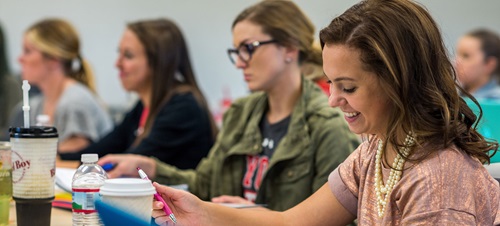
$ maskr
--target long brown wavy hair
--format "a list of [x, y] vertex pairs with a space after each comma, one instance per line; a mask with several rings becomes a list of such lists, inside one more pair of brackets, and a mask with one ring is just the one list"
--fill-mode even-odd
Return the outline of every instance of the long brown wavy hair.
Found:
[[[392, 145], [401, 156], [402, 154], [400, 149], [403, 145], [399, 139], [401, 134], [409, 134], [411, 130], [416, 136], [417, 145], [421, 147], [419, 153], [411, 156], [407, 160], [417, 162], [442, 149], [454, 145], [459, 149], [483, 162], [489, 162], [490, 158], [489, 151], [498, 149], [498, 143], [486, 141], [475, 129], [482, 113], [477, 117], [460, 96], [456, 89], [463, 91], [457, 83], [455, 71], [450, 61], [438, 27], [436, 23], [424, 7], [412, 1], [406, 0], [365, 0], [355, 5], [334, 20], [320, 32], [320, 39], [322, 47], [326, 44], [333, 44], [344, 45], [358, 50], [365, 69], [376, 74], [383, 91], [392, 101], [392, 108], [388, 115], [390, 119], [387, 130], [387, 139], [384, 143]], [[465, 94], [479, 105], [469, 93]]]
[[215, 138], [218, 130], [211, 115], [206, 100], [198, 86], [188, 53], [187, 45], [181, 31], [173, 21], [166, 19], [157, 19], [140, 21], [128, 24], [127, 28], [136, 35], [144, 47], [148, 62], [152, 75], [152, 92], [149, 112], [143, 133], [135, 140], [134, 145], [139, 144], [141, 140], [149, 134], [154, 120], [164, 104], [169, 101], [174, 94], [181, 93], [191, 92], [194, 96], [200, 106], [206, 110], [211, 124], [213, 137]]

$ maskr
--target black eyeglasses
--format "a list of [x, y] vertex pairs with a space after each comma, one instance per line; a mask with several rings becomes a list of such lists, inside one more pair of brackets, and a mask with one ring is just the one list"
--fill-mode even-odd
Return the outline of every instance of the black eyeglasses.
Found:
[[242, 43], [238, 48], [232, 49], [228, 49], [227, 52], [230, 59], [233, 64], [236, 64], [238, 58], [244, 62], [247, 63], [249, 62], [253, 54], [257, 48], [258, 47], [267, 44], [273, 43], [277, 43], [277, 40], [271, 40], [267, 41], [255, 41], [251, 43]]

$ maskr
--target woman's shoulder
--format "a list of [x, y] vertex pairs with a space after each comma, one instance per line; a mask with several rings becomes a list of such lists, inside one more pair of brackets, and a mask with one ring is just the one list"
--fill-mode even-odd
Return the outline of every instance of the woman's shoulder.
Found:
[[348, 163], [356, 165], [361, 169], [367, 169], [373, 162], [374, 164], [374, 157], [376, 153], [377, 147], [377, 141], [379, 140], [372, 136], [369, 137], [364, 139], [362, 142], [353, 152], [344, 163]]
[[[469, 214], [474, 216], [478, 219], [483, 220], [490, 218], [492, 213], [497, 211], [500, 190], [497, 182], [489, 174], [480, 162], [476, 159], [468, 155], [456, 147], [452, 146], [436, 152], [422, 161], [411, 166], [404, 173], [399, 183], [402, 189], [400, 189], [396, 196], [401, 197], [401, 203], [413, 203], [408, 211], [413, 213], [415, 216], [419, 214], [423, 211], [440, 213], [439, 211], [459, 212]], [[429, 205], [429, 203], [435, 203], [435, 205]], [[408, 213], [409, 217], [412, 213]]]
[[[427, 177], [437, 179], [461, 178], [459, 179], [464, 182], [470, 182], [478, 180], [482, 178], [493, 182], [494, 180], [489, 174], [480, 161], [454, 146], [450, 146], [432, 154], [422, 161], [412, 166], [422, 177]], [[439, 175], [439, 177], [435, 176]]]
[[111, 122], [111, 119], [108, 114], [106, 110], [105, 105], [92, 91], [82, 84], [76, 83], [65, 89], [57, 105], [57, 112], [65, 114], [81, 114], [92, 115], [97, 118], [103, 118], [107, 121]]
[[173, 94], [169, 100], [164, 103], [163, 103], [161, 107], [162, 111], [169, 111], [182, 109], [185, 110], [194, 110], [199, 109], [202, 107], [201, 106], [196, 98], [192, 92], [184, 92], [182, 93], [177, 93]]
[[459, 168], [470, 167], [474, 167], [472, 168], [483, 166], [477, 159], [470, 156], [456, 147], [455, 146], [451, 146], [440, 150], [431, 155], [416, 166], [420, 165], [420, 167], [432, 167], [450, 169], [452, 172], [454, 169], [453, 167]]
[[63, 93], [61, 97], [59, 102], [62, 104], [67, 105], [72, 105], [86, 107], [88, 106], [81, 106], [90, 103], [97, 103], [97, 98], [95, 94], [88, 88], [82, 84], [78, 83], [76, 83], [66, 88]]
[[[357, 157], [359, 158], [361, 162], [367, 161], [368, 162], [372, 161], [372, 157], [370, 156], [375, 156], [377, 150], [378, 140], [375, 136], [368, 136], [370, 137], [363, 138], [363, 140], [360, 145], [356, 148], [355, 152], [357, 152], [359, 156]], [[368, 165], [370, 164], [365, 164]]]
[[180, 92], [182, 93], [177, 93], [173, 94], [169, 102], [182, 101], [187, 101], [185, 100], [191, 101], [195, 101], [196, 99], [193, 93], [191, 92]]
[[233, 101], [230, 106], [228, 110], [226, 111], [225, 117], [227, 117], [226, 115], [232, 115], [236, 114], [237, 115], [241, 114], [245, 112], [249, 112], [254, 110], [257, 108], [263, 110], [264, 103], [268, 100], [267, 99], [266, 94], [263, 92], [255, 92], [247, 96], [238, 98]]
[[254, 104], [254, 103], [266, 98], [266, 94], [264, 92], [260, 91], [252, 93], [251, 94], [246, 96], [235, 99], [231, 105], [231, 107], [237, 107], [250, 106]]

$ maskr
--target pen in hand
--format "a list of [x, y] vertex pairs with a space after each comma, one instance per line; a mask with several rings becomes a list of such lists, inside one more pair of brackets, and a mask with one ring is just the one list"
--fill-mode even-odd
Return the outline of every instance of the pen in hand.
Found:
[[[157, 191], [154, 195], [155, 199], [163, 203], [163, 210], [172, 221], [175, 225], [177, 223], [176, 219], [173, 213], [164, 200], [158, 192]], [[138, 172], [141, 178], [142, 179], [146, 180], [150, 180], [147, 175], [141, 168], [137, 167]]]
[[116, 165], [112, 163], [107, 163], [101, 166], [101, 167], [107, 172], [112, 170]]

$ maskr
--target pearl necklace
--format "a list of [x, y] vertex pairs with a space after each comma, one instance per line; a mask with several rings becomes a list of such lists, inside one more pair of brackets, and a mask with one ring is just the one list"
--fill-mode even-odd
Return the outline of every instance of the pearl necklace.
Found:
[[[390, 195], [394, 187], [401, 177], [402, 171], [405, 161], [399, 154], [395, 157], [387, 182], [383, 186], [382, 166], [381, 161], [383, 149], [383, 141], [379, 139], [378, 142], [378, 148], [376, 153], [375, 164], [375, 191], [377, 198], [377, 204], [378, 216], [382, 217], [384, 214], [386, 206], [389, 201]], [[410, 149], [413, 145], [415, 140], [411, 132], [407, 136], [401, 150], [402, 154], [407, 157], [409, 155]]]

